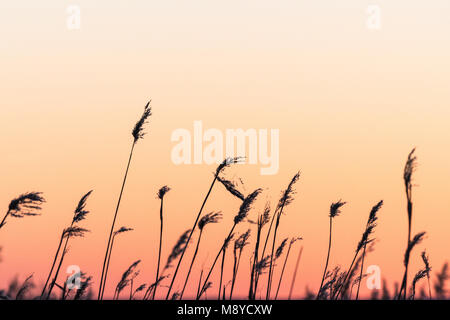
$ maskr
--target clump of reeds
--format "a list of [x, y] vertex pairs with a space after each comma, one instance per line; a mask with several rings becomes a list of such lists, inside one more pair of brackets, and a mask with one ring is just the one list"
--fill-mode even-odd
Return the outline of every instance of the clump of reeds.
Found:
[[147, 287], [147, 284], [143, 283], [145, 284], [142, 284], [133, 291], [130, 297], [130, 300], [133, 300], [136, 295], [137, 294], [144, 291]]
[[319, 299], [319, 292], [320, 292], [325, 279], [325, 277], [327, 270], [331, 251], [332, 239], [332, 229], [333, 219], [341, 213], [340, 208], [346, 204], [346, 202], [342, 202], [340, 199], [338, 202], [332, 203], [330, 207], [329, 218], [329, 238], [328, 251], [324, 270], [323, 275], [316, 299]]
[[[56, 283], [64, 258], [67, 253], [69, 240], [74, 237], [84, 237], [84, 234], [90, 230], [86, 229], [78, 226], [78, 223], [86, 219], [86, 217], [89, 212], [86, 208], [86, 202], [88, 198], [91, 194], [92, 190], [82, 196], [74, 212], [73, 217], [69, 226], [62, 231], [56, 253], [55, 254], [51, 268], [41, 294], [41, 298], [44, 297], [45, 293], [47, 289], [47, 285], [49, 285], [48, 290], [46, 297], [48, 300]], [[54, 269], [59, 258], [59, 262], [54, 275], [53, 280], [49, 283]], [[61, 256], [58, 256], [61, 251]]]
[[[377, 214], [383, 204], [383, 200], [382, 200], [376, 204], [372, 209], [369, 215], [369, 216], [366, 228], [367, 232], [372, 232], [376, 225], [376, 221], [378, 220]], [[360, 272], [357, 291], [356, 298], [357, 301], [359, 297], [360, 287], [361, 281], [363, 277], [363, 272], [364, 264], [366, 253], [367, 244], [374, 240], [366, 240], [364, 242], [362, 256]]]
[[[373, 242], [375, 240], [371, 236], [377, 224], [376, 222], [378, 219], [377, 214], [379, 210], [383, 204], [383, 201], [380, 201], [371, 209], [368, 220], [366, 224], [365, 229], [362, 235], [361, 239], [358, 243], [353, 259], [348, 270], [347, 271], [343, 282], [336, 294], [335, 298], [344, 297], [345, 293], [349, 287], [351, 282], [352, 276], [354, 276], [356, 271], [356, 266], [362, 265], [365, 255], [365, 250], [364, 252], [357, 261], [358, 256], [362, 249], [366, 250], [368, 244]], [[361, 266], [360, 279], [362, 276], [362, 268]], [[355, 262], [359, 262], [356, 265]]]
[[340, 266], [336, 266], [335, 268], [331, 270], [326, 272], [324, 283], [319, 291], [316, 299], [321, 300], [332, 299], [337, 291], [341, 288], [345, 280], [346, 272], [342, 272]]
[[434, 285], [435, 295], [437, 299], [445, 299], [446, 297], [447, 290], [446, 289], [446, 281], [450, 279], [449, 267], [447, 261], [443, 266], [441, 270], [441, 271], [436, 274], [436, 280]]
[[250, 277], [249, 296], [249, 300], [254, 300], [256, 294], [259, 277], [259, 273], [257, 273], [256, 266], [259, 261], [259, 252], [261, 236], [263, 228], [270, 220], [270, 205], [268, 202], [265, 207], [264, 212], [258, 216], [257, 222], [249, 221], [252, 223], [257, 224], [257, 235], [255, 243], [255, 248], [253, 256], [253, 260], [252, 264]]
[[137, 267], [141, 261], [142, 260], [138, 260], [131, 264], [130, 266], [123, 274], [121, 278], [116, 287], [115, 292], [113, 298], [113, 300], [117, 300], [120, 298], [120, 294], [127, 286], [131, 284], [134, 279], [139, 275], [139, 270], [136, 270]]
[[[162, 186], [164, 187], [160, 188], [157, 195], [160, 200], [160, 234], [159, 245], [158, 256], [157, 267], [155, 283], [158, 281], [159, 277], [161, 256], [163, 236], [163, 202], [165, 194], [171, 190], [168, 186]], [[153, 291], [153, 299], [155, 299], [156, 291], [157, 287], [157, 285]]]
[[410, 300], [414, 300], [415, 299], [416, 287], [417, 282], [421, 279], [426, 277], [427, 271], [426, 269], [422, 269], [424, 270], [419, 270], [414, 277], [412, 283], [411, 289], [411, 293]]
[[[410, 240], [407, 248], [405, 252], [404, 258], [405, 274], [404, 274], [402, 287], [401, 286], [398, 298], [403, 298], [405, 301], [406, 297], [406, 293], [407, 285], [406, 283], [408, 266], [410, 258], [411, 253], [414, 247], [420, 243], [423, 239], [425, 235], [425, 232], [422, 232], [415, 235], [412, 240]], [[402, 294], [402, 289], [403, 287], [403, 297]]]
[[20, 300], [24, 299], [27, 293], [34, 287], [34, 283], [31, 280], [33, 276], [33, 274], [32, 274], [26, 278], [19, 289], [16, 295], [16, 300]]
[[218, 288], [219, 288], [218, 292], [218, 296], [217, 300], [220, 300], [220, 298], [222, 290], [222, 284], [224, 271], [226, 252], [228, 247], [230, 243], [234, 237], [234, 234], [230, 234], [224, 241], [222, 252], [222, 259], [220, 273], [220, 277], [219, 284]]
[[86, 277], [82, 275], [81, 284], [80, 282], [80, 287], [77, 289], [76, 290], [73, 300], [82, 300], [88, 293], [88, 289], [91, 287], [92, 283], [92, 276]]
[[98, 296], [99, 300], [103, 298], [105, 277], [107, 277], [106, 273], [106, 269], [108, 269], [107, 263], [111, 244], [119, 209], [129, 170], [135, 146], [139, 140], [143, 138], [145, 134], [144, 130], [144, 126], [148, 121], [148, 119], [152, 114], [151, 110], [150, 101], [149, 101], [144, 108], [144, 112], [133, 128], [132, 133], [133, 140], [131, 149], [122, 184], [111, 227], [107, 244], [102, 270]]
[[182, 299], [185, 290], [192, 270], [193, 265], [197, 256], [200, 244], [205, 226], [212, 223], [216, 223], [222, 218], [222, 214], [219, 212], [212, 212], [203, 216], [198, 223], [198, 229], [200, 230], [196, 246], [193, 257], [192, 258], [190, 266], [186, 276], [184, 285], [182, 290], [180, 294], [180, 299]]
[[[233, 233], [237, 225], [247, 218], [248, 213], [251, 208], [253, 203], [262, 190], [258, 188], [246, 197], [242, 203], [237, 214], [234, 218], [234, 222], [232, 227], [228, 235], [225, 239], [229, 238]], [[206, 290], [203, 290], [207, 284], [213, 270], [223, 250], [226, 243], [224, 242], [215, 258], [213, 263], [209, 270], [201, 290], [200, 291], [200, 295], [197, 296], [197, 299], [200, 299], [201, 295]]]
[[160, 276], [157, 281], [148, 286], [147, 285], [147, 289], [144, 295], [143, 300], [148, 300], [152, 294], [153, 290], [158, 286], [160, 285], [162, 281], [169, 277], [169, 275], [164, 275], [164, 274]]
[[[212, 191], [215, 184], [223, 170], [232, 164], [236, 164], [237, 163], [242, 162], [243, 158], [241, 157], [236, 157], [232, 158], [228, 157], [223, 160], [216, 169], [213, 180], [205, 197], [197, 215], [190, 233], [188, 237], [187, 243], [190, 243], [191, 238], [197, 224], [202, 213], [204, 207]], [[177, 276], [179, 268], [183, 259], [185, 251], [184, 250], [181, 254], [180, 258], [176, 267], [166, 296], [166, 300], [169, 299], [172, 288]]]
[[[234, 259], [232, 277], [230, 293], [230, 298], [228, 299], [232, 300], [233, 293], [236, 280], [240, 264], [242, 253], [244, 248], [249, 244], [248, 240], [250, 236], [250, 229], [249, 229], [244, 233], [242, 234], [235, 240], [234, 245], [233, 255]], [[223, 297], [225, 298], [225, 294]]]
[[5, 215], [0, 223], [0, 230], [6, 223], [6, 219], [10, 216], [16, 218], [22, 218], [28, 216], [35, 216], [40, 214], [41, 206], [46, 200], [42, 197], [42, 192], [30, 192], [21, 195], [10, 202], [8, 209]]
[[384, 300], [391, 300], [391, 296], [388, 288], [386, 279], [383, 278], [382, 283], [382, 295], [381, 299]]
[[284, 208], [290, 204], [293, 200], [293, 197], [296, 192], [294, 188], [295, 183], [299, 180], [300, 172], [297, 172], [291, 180], [287, 188], [282, 192], [282, 196], [279, 200], [276, 210], [275, 209], [276, 215], [276, 221], [274, 231], [272, 246], [271, 256], [270, 261], [268, 278], [267, 287], [266, 299], [270, 299], [271, 287], [273, 273], [272, 275], [274, 258], [274, 252], [278, 229], [280, 224], [280, 220], [283, 213]]
[[173, 262], [177, 260], [183, 253], [186, 249], [189, 242], [189, 235], [192, 231], [189, 229], [182, 233], [182, 234], [177, 241], [168, 257], [164, 268], [162, 274], [148, 289], [145, 297], [149, 297], [150, 291], [155, 291], [160, 284], [163, 279], [168, 277], [163, 275], [167, 270], [173, 266]]

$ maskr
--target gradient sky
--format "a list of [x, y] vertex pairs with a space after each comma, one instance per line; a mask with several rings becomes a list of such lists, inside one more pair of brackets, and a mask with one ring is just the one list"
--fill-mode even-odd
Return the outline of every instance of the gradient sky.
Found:
[[[4, 287], [16, 274], [22, 280], [32, 272], [39, 283], [46, 278], [61, 230], [69, 224], [79, 198], [90, 189], [95, 190], [87, 204], [92, 213], [83, 224], [92, 231], [86, 238], [73, 240], [65, 265], [75, 264], [94, 277], [96, 290], [108, 234], [132, 138], [130, 132], [148, 99], [152, 99], [153, 111], [146, 138], [137, 145], [117, 225], [132, 227], [136, 230], [121, 237], [112, 256], [109, 293], [125, 269], [135, 260], [142, 259], [140, 282], [152, 282], [155, 270], [159, 224], [157, 189], [166, 184], [172, 188], [166, 199], [166, 230], [163, 262], [181, 232], [190, 228], [212, 178], [213, 165], [174, 165], [171, 161], [171, 133], [180, 127], [192, 130], [193, 120], [202, 120], [205, 128], [280, 129], [280, 171], [274, 176], [259, 176], [259, 166], [241, 165], [227, 171], [228, 177], [242, 177], [246, 194], [258, 187], [266, 188], [255, 208], [262, 208], [266, 199], [274, 203], [297, 170], [302, 171], [295, 200], [282, 218], [280, 238], [302, 235], [304, 249], [295, 295], [303, 295], [306, 286], [315, 291], [319, 285], [328, 243], [328, 212], [330, 203], [341, 199], [348, 202], [335, 222], [334, 242], [330, 265], [348, 267], [372, 206], [383, 198], [385, 202], [376, 231], [377, 244], [365, 263], [378, 265], [390, 285], [401, 280], [407, 227], [402, 172], [407, 153], [416, 146], [419, 165], [415, 175], [413, 232], [427, 231], [427, 239], [413, 252], [411, 275], [421, 267], [419, 253], [426, 248], [436, 272], [449, 257], [450, 162], [448, 121], [450, 117], [449, 62], [450, 2], [446, 0], [348, 1], [94, 1], [16, 1], [0, 4], [0, 81], [1, 85], [0, 122], [2, 156], [0, 162], [0, 204], [5, 212], [9, 201], [23, 191], [43, 191], [47, 200], [41, 217], [10, 219], [0, 234], [2, 254], [0, 287]], [[209, 226], [192, 280], [197, 279], [202, 263], [207, 268], [226, 234], [240, 203], [218, 185], [204, 211], [223, 210], [224, 222]], [[366, 28], [368, 4], [379, 4], [383, 22], [378, 32]], [[66, 8], [71, 3], [81, 7], [81, 30], [66, 29]], [[298, 250], [297, 246], [286, 270], [290, 279]], [[248, 282], [240, 280], [237, 291], [246, 293]], [[242, 264], [242, 278], [246, 278], [248, 264]], [[255, 219], [258, 210], [249, 214]]]

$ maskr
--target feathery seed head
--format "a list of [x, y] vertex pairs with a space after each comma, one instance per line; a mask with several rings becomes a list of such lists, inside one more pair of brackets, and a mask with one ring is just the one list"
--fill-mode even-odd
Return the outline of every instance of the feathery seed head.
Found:
[[245, 198], [243, 194], [238, 190], [237, 189], [234, 183], [219, 176], [217, 176], [217, 180], [233, 195], [243, 201], [245, 200]]
[[381, 200], [372, 208], [370, 213], [369, 215], [368, 224], [374, 223], [378, 218], [377, 217], [377, 213], [384, 203], [383, 200]]
[[282, 192], [282, 196], [279, 200], [276, 211], [280, 211], [283, 207], [288, 205], [292, 202], [293, 198], [293, 197], [296, 192], [294, 188], [295, 183], [299, 180], [300, 174], [300, 172], [297, 172], [291, 180], [287, 188]]
[[238, 214], [236, 215], [234, 219], [234, 223], [237, 224], [241, 222], [246, 218], [251, 207], [256, 198], [262, 191], [262, 189], [258, 188], [245, 198], [243, 202], [240, 207]]
[[277, 260], [282, 254], [286, 246], [288, 238], [285, 238], [281, 243], [279, 247], [277, 249], [275, 255], [275, 260]]
[[270, 255], [267, 255], [267, 256], [263, 258], [259, 261], [257, 262], [255, 267], [258, 274], [261, 274], [269, 267], [270, 263]]
[[250, 243], [246, 241], [249, 239], [250, 235], [250, 229], [248, 229], [245, 233], [241, 234], [235, 241], [234, 246], [235, 250], [243, 250], [244, 247]]
[[171, 190], [168, 186], [162, 186], [164, 187], [160, 188], [157, 194], [158, 198], [162, 200], [164, 198], [165, 194]]
[[84, 237], [85, 233], [90, 231], [87, 229], [75, 226], [73, 226], [65, 229], [64, 229], [63, 233], [63, 237], [65, 238], [80, 237]]
[[150, 103], [151, 103], [151, 99], [146, 105], [144, 109], [144, 111], [141, 117], [138, 121], [133, 129], [132, 134], [134, 138], [134, 143], [135, 143], [140, 139], [142, 139], [145, 135], [144, 129], [144, 125], [148, 122], [148, 118], [152, 115]]
[[293, 237], [290, 242], [290, 245], [293, 245], [296, 241], [303, 240], [303, 238], [301, 237]]
[[178, 256], [182, 254], [182, 253], [186, 247], [189, 235], [191, 231], [192, 230], [188, 229], [182, 234], [173, 248], [171, 253], [168, 258], [166, 265], [164, 269], [170, 268], [172, 263]]
[[34, 216], [39, 214], [37, 211], [41, 210], [41, 205], [46, 201], [41, 195], [43, 194], [40, 192], [30, 192], [21, 195], [10, 202], [8, 210], [9, 214], [14, 217], [21, 218], [25, 216]]
[[409, 191], [411, 190], [412, 182], [412, 175], [417, 165], [417, 158], [414, 154], [416, 149], [414, 147], [411, 152], [409, 154], [404, 168], [404, 172], [403, 176], [406, 189]]
[[427, 232], [421, 232], [417, 234], [413, 237], [413, 238], [409, 243], [405, 253], [404, 260], [404, 265], [407, 266], [407, 263], [409, 260], [410, 255], [414, 247], [422, 242], [426, 233]]
[[243, 157], [226, 157], [219, 165], [216, 170], [216, 174], [215, 172], [216, 177], [218, 177], [222, 170], [232, 164], [240, 163], [244, 161], [245, 158]]
[[346, 204], [346, 202], [342, 202], [340, 199], [338, 202], [334, 203], [331, 204], [330, 208], [330, 212], [329, 216], [332, 218], [336, 217], [337, 216], [341, 213], [340, 208]]
[[429, 261], [429, 257], [426, 253], [426, 251], [423, 251], [421, 254], [422, 259], [425, 265], [425, 270], [427, 271], [428, 277], [429, 275], [430, 270], [431, 272], [431, 267]]
[[201, 231], [207, 224], [213, 223], [217, 223], [222, 217], [222, 214], [219, 212], [210, 212], [202, 217], [199, 221], [198, 223], [198, 227]]
[[133, 230], [132, 228], [128, 228], [123, 226], [122, 227], [116, 230], [113, 235], [115, 236], [122, 233], [130, 231], [134, 231]]
[[90, 212], [86, 210], [85, 209], [87, 199], [93, 191], [94, 190], [91, 190], [81, 198], [75, 210], [73, 219], [73, 223], [77, 223], [85, 219], [87, 214]]

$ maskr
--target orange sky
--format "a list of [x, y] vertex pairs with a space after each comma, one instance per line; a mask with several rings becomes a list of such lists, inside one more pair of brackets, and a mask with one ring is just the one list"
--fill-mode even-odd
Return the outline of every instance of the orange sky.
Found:
[[[267, 198], [275, 205], [280, 192], [298, 169], [302, 172], [296, 198], [282, 219], [280, 237], [302, 235], [304, 252], [298, 277], [297, 295], [303, 294], [305, 286], [317, 290], [328, 245], [328, 212], [330, 203], [342, 199], [348, 203], [336, 219], [331, 265], [348, 266], [372, 206], [381, 199], [385, 201], [376, 231], [376, 250], [367, 259], [366, 265], [377, 264], [390, 284], [401, 279], [407, 227], [402, 172], [407, 153], [416, 145], [419, 165], [415, 176], [413, 232], [427, 231], [427, 239], [413, 253], [411, 275], [421, 266], [418, 254], [426, 247], [435, 271], [449, 258], [448, 247], [450, 168], [448, 121], [450, 117], [449, 54], [450, 3], [446, 1], [376, 1], [382, 9], [382, 30], [371, 31], [366, 28], [366, 7], [374, 1], [347, 1], [345, 6], [333, 1], [297, 2], [243, 1], [166, 1], [155, 5], [143, 0], [133, 3], [102, 1], [77, 1], [81, 9], [81, 29], [69, 31], [65, 25], [67, 1], [16, 2], [0, 6], [0, 52], [2, 93], [0, 119], [2, 156], [0, 162], [0, 205], [5, 209], [12, 198], [26, 191], [43, 191], [47, 200], [41, 217], [10, 220], [0, 234], [2, 253], [0, 288], [5, 286], [16, 274], [22, 279], [34, 272], [34, 278], [42, 282], [47, 275], [61, 230], [69, 224], [78, 199], [91, 188], [95, 190], [87, 205], [91, 213], [84, 225], [92, 231], [85, 239], [74, 239], [65, 265], [76, 264], [94, 277], [96, 289], [106, 242], [132, 138], [130, 132], [148, 99], [152, 98], [153, 112], [146, 137], [137, 145], [117, 225], [136, 228], [133, 232], [122, 236], [112, 256], [109, 293], [123, 272], [135, 260], [142, 259], [140, 282], [150, 282], [154, 278], [159, 227], [157, 190], [167, 183], [172, 189], [166, 198], [166, 230], [163, 262], [179, 235], [191, 226], [212, 178], [213, 165], [174, 165], [171, 161], [171, 133], [178, 128], [192, 129], [194, 120], [201, 120], [205, 128], [280, 129], [280, 169], [277, 175], [260, 176], [259, 165], [240, 165], [228, 171], [229, 177], [242, 177], [246, 194], [258, 187], [266, 188], [256, 207], [261, 208]], [[224, 222], [208, 227], [193, 279], [197, 280], [200, 265], [209, 266], [240, 204], [217, 185], [204, 211], [223, 210]], [[298, 246], [287, 268], [287, 280], [291, 277]], [[247, 293], [247, 282], [240, 282], [236, 291]], [[242, 263], [242, 278], [248, 274], [248, 263]]]

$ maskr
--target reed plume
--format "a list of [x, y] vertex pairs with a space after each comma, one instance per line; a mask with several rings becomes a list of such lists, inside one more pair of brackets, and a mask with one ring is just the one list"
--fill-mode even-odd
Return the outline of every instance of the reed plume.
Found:
[[242, 201], [244, 201], [245, 197], [236, 187], [234, 183], [219, 176], [218, 175], [217, 179], [230, 193]]
[[[89, 212], [86, 208], [86, 203], [88, 198], [92, 194], [93, 190], [91, 190], [81, 197], [74, 211], [73, 217], [70, 225], [62, 232], [56, 253], [54, 257], [52, 265], [46, 281], [42, 290], [41, 297], [43, 297], [46, 290], [54, 269], [56, 265], [59, 254], [62, 247], [62, 251], [59, 263], [55, 272], [54, 278], [50, 285], [48, 289], [47, 299], [49, 298], [53, 288], [55, 284], [67, 250], [68, 243], [70, 238], [75, 237], [83, 237], [88, 230], [80, 227], [77, 224], [85, 219]], [[62, 245], [64, 241], [64, 247]]]
[[417, 282], [421, 279], [426, 277], [427, 271], [426, 269], [422, 269], [424, 270], [419, 270], [414, 277], [412, 283], [411, 289], [411, 293], [410, 300], [414, 300], [415, 299], [416, 287]]
[[202, 217], [198, 223], [199, 235], [196, 246], [194, 254], [192, 258], [190, 266], [187, 274], [186, 277], [184, 285], [180, 295], [180, 300], [181, 300], [184, 294], [194, 263], [197, 256], [204, 229], [206, 225], [213, 223], [218, 223], [219, 220], [222, 219], [222, 214], [219, 212], [210, 212]]
[[274, 258], [274, 251], [278, 229], [280, 224], [280, 220], [283, 213], [284, 208], [290, 204], [293, 200], [293, 197], [296, 192], [294, 188], [295, 183], [299, 180], [300, 172], [297, 172], [291, 180], [286, 190], [282, 192], [282, 195], [279, 201], [275, 212], [277, 212], [276, 217], [276, 221], [273, 238], [271, 255], [270, 262], [267, 287], [266, 300], [270, 299], [271, 286], [272, 280], [272, 273]]
[[325, 279], [325, 276], [327, 271], [329, 260], [331, 250], [332, 240], [332, 226], [333, 218], [337, 216], [341, 213], [340, 208], [346, 204], [346, 202], [342, 202], [340, 199], [338, 202], [332, 203], [330, 207], [329, 220], [329, 239], [328, 250], [325, 267], [324, 270], [323, 275], [316, 299], [320, 298], [319, 297], [319, 292], [320, 292]]
[[[242, 203], [237, 214], [234, 218], [234, 223], [228, 235], [225, 239], [230, 238], [233, 233], [237, 225], [247, 218], [248, 213], [251, 208], [253, 203], [262, 190], [258, 188], [246, 197]], [[200, 291], [200, 295], [197, 296], [197, 300], [200, 299], [201, 295], [205, 290], [204, 289], [207, 284], [213, 270], [223, 250], [226, 243], [224, 242], [215, 258], [213, 263], [209, 270], [201, 290]]]
[[430, 275], [431, 267], [429, 261], [429, 257], [426, 253], [426, 251], [421, 252], [421, 256], [425, 266], [425, 270], [427, 279], [428, 287], [429, 298], [430, 300], [432, 299], [431, 288], [430, 279]]
[[183, 253], [187, 245], [189, 240], [188, 236], [192, 230], [188, 229], [181, 235], [176, 243], [173, 248], [168, 258], [165, 266], [164, 269], [165, 270], [172, 267], [172, 263]]
[[106, 276], [107, 262], [114, 230], [116, 221], [118, 214], [123, 193], [127, 179], [128, 174], [134, 150], [136, 145], [139, 140], [144, 138], [145, 134], [144, 129], [145, 124], [148, 122], [148, 118], [152, 115], [150, 103], [151, 103], [151, 99], [144, 108], [144, 112], [133, 128], [132, 133], [133, 140], [122, 184], [112, 223], [105, 252], [104, 262], [103, 263], [98, 295], [98, 300], [103, 299], [104, 283]]
[[[205, 205], [219, 176], [225, 168], [229, 167], [230, 165], [242, 162], [243, 158], [241, 157], [236, 157], [232, 158], [228, 157], [223, 160], [216, 169], [213, 180], [205, 197], [198, 213], [195, 220], [187, 241], [187, 243], [190, 243], [191, 238], [202, 212]], [[182, 251], [181, 255], [177, 265], [173, 276], [166, 296], [166, 300], [168, 300], [174, 283], [178, 273], [179, 268], [183, 259], [185, 251]]]
[[130, 266], [123, 274], [121, 278], [116, 287], [115, 292], [113, 299], [118, 300], [120, 296], [120, 294], [139, 274], [139, 270], [136, 270], [137, 267], [141, 261], [142, 260], [138, 260], [131, 264]]
[[10, 216], [16, 218], [22, 218], [28, 216], [36, 216], [40, 214], [41, 206], [46, 201], [41, 195], [43, 194], [40, 192], [30, 192], [21, 195], [10, 202], [8, 209], [4, 217], [0, 223], [0, 229], [6, 225], [6, 219]]
[[[171, 189], [167, 186], [164, 186], [159, 190], [157, 195], [160, 200], [160, 234], [159, 245], [158, 256], [157, 269], [155, 283], [158, 281], [159, 277], [160, 268], [161, 252], [162, 248], [163, 230], [163, 202], [165, 194]], [[153, 301], [155, 298], [157, 286], [153, 291]]]

